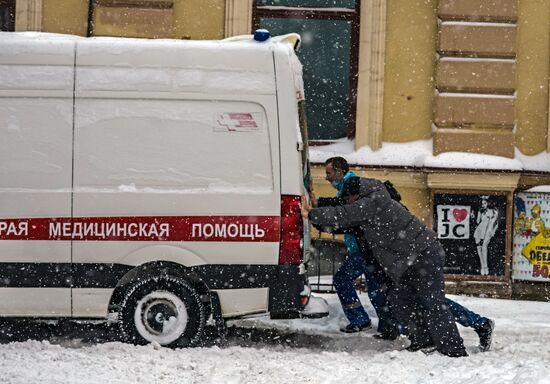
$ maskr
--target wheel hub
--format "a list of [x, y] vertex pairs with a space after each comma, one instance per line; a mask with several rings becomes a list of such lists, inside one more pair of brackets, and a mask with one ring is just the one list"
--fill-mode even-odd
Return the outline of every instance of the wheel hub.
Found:
[[161, 299], [156, 299], [145, 304], [143, 314], [144, 323], [149, 331], [154, 334], [161, 334], [164, 330], [165, 325], [178, 317], [177, 309], [173, 303], [167, 300]]
[[135, 325], [138, 331], [144, 339], [150, 342], [157, 342], [162, 345], [167, 345], [178, 339], [184, 332], [187, 326], [188, 320], [188, 315], [187, 310], [182, 300], [176, 295], [167, 291], [155, 291], [146, 295], [137, 303], [134, 314]]

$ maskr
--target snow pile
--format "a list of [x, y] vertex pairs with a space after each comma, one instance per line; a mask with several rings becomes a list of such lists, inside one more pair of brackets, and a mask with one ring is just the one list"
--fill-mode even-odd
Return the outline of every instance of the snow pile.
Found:
[[519, 171], [524, 170], [550, 172], [550, 153], [544, 152], [534, 156], [523, 155], [517, 148], [515, 152], [515, 159], [510, 159], [505, 157], [459, 152], [448, 152], [433, 156], [433, 143], [431, 139], [402, 143], [383, 143], [381, 148], [375, 152], [367, 146], [354, 150], [354, 141], [342, 139], [330, 145], [315, 147], [310, 147], [310, 158], [313, 163], [323, 163], [327, 159], [334, 156], [341, 156], [346, 158], [351, 165], [386, 166], [422, 167], [433, 168], [468, 169], [499, 170], [506, 170]]
[[[244, 347], [242, 341], [230, 339], [226, 347], [213, 346], [191, 349], [172, 350], [154, 345], [136, 346], [114, 342], [90, 345], [74, 340], [28, 341], [0, 345], [0, 382], [15, 383], [239, 383], [396, 383], [500, 383], [550, 383], [550, 323], [550, 303], [457, 297], [451, 297], [480, 314], [496, 319], [496, 330], [492, 350], [485, 353], [475, 353], [478, 339], [472, 329], [459, 328], [471, 357], [455, 359], [435, 354], [427, 356], [421, 352], [411, 353], [403, 350], [404, 341], [389, 342], [372, 339], [373, 330], [351, 335], [341, 334], [337, 328], [346, 323], [335, 295], [323, 295], [330, 303], [331, 316], [324, 319], [270, 320], [263, 316], [252, 319], [232, 321], [230, 325], [252, 330], [256, 328], [278, 328], [279, 336]], [[302, 335], [304, 342], [291, 347], [286, 340], [295, 334]], [[366, 295], [361, 295], [362, 302], [368, 302]], [[369, 314], [374, 314], [372, 307], [367, 307]]]
[[542, 185], [534, 187], [533, 187], [525, 191], [528, 192], [539, 192], [550, 193], [550, 185]]

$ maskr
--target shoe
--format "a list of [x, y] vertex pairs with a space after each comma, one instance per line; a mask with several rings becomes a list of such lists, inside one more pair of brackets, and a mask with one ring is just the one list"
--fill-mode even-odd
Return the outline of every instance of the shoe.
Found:
[[434, 345], [421, 349], [421, 352], [425, 354], [426, 355], [431, 355], [437, 352], [437, 347], [436, 349], [435, 345]]
[[398, 334], [392, 333], [386, 333], [382, 332], [380, 333], [374, 334], [373, 337], [380, 340], [396, 340], [398, 336]]
[[373, 326], [370, 320], [369, 322], [363, 325], [348, 324], [346, 327], [340, 328], [340, 331], [346, 333], [355, 333], [359, 332], [363, 330], [369, 329]]
[[406, 348], [405, 349], [410, 352], [416, 352], [421, 350], [435, 348], [435, 344], [434, 346], [433, 342], [430, 341], [428, 342], [419, 343], [417, 342], [413, 342]]
[[458, 349], [460, 350], [444, 352], [439, 351], [439, 353], [448, 357], [454, 357], [452, 358], [463, 357], [467, 357], [469, 356], [465, 349]]
[[494, 327], [495, 325], [494, 321], [490, 319], [485, 319], [483, 323], [479, 326], [473, 329], [478, 334], [480, 342], [479, 346], [481, 353], [489, 350], [491, 346]]

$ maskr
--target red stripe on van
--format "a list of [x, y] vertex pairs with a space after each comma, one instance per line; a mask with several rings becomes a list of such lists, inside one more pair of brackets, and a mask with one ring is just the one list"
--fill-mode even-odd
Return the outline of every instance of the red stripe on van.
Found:
[[280, 238], [280, 216], [140, 216], [138, 217], [95, 217], [55, 218], [0, 219], [0, 240], [66, 240], [89, 241], [185, 241], [278, 242]]

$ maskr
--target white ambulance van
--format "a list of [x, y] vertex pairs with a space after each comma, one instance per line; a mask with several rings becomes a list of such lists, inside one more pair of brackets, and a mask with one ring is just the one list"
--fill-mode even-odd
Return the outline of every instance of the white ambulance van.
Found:
[[303, 86], [301, 67], [294, 50], [300, 36], [270, 37], [260, 30], [257, 40], [251, 36], [219, 41], [192, 41], [91, 38], [35, 33], [0, 33], [0, 317], [111, 319], [119, 324], [123, 338], [136, 343], [156, 342], [166, 346], [193, 346], [200, 340], [210, 314], [220, 319], [267, 312], [278, 316], [299, 315], [305, 303], [303, 263], [308, 230], [300, 215], [299, 203], [309, 176], [300, 115]]

